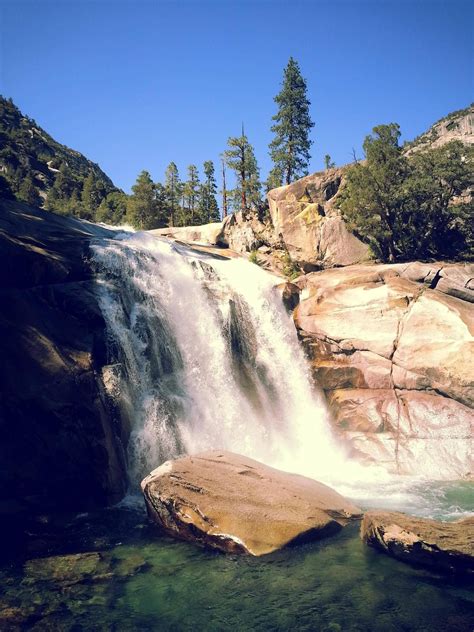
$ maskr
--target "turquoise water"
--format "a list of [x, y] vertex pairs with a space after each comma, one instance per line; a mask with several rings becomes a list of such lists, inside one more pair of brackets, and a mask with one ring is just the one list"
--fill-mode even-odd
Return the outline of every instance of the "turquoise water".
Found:
[[[259, 558], [228, 556], [162, 537], [148, 521], [139, 502], [75, 518], [60, 525], [43, 520], [31, 527], [29, 536], [10, 560], [4, 562], [0, 574], [0, 630], [125, 630], [210, 630], [266, 630], [435, 632], [474, 630], [474, 581], [449, 577], [400, 563], [362, 544], [356, 525], [347, 528], [334, 537]], [[474, 491], [472, 484], [425, 485], [419, 513], [426, 513], [429, 502], [440, 516], [467, 512], [473, 507]]]

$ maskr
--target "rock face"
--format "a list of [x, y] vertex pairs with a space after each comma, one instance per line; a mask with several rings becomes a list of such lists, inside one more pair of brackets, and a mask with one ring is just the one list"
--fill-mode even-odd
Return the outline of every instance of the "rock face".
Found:
[[0, 511], [67, 509], [75, 510], [118, 500], [125, 491], [126, 475], [120, 424], [106, 395], [101, 376], [106, 360], [105, 325], [95, 297], [95, 282], [86, 259], [90, 237], [113, 234], [94, 225], [42, 211], [14, 202], [0, 201], [0, 351], [2, 360], [0, 364]]
[[216, 222], [198, 226], [171, 227], [152, 230], [148, 231], [152, 234], [182, 241], [207, 245], [219, 245], [223, 230], [223, 222]]
[[368, 247], [352, 234], [348, 230], [334, 204], [335, 199], [343, 181], [344, 168], [336, 168], [310, 175], [286, 186], [271, 190], [268, 194], [271, 218], [276, 234], [280, 236], [293, 260], [299, 264], [307, 271], [323, 267], [344, 266], [368, 260], [369, 256]]
[[429, 148], [434, 148], [439, 147], [449, 142], [456, 140], [468, 145], [474, 144], [474, 103], [467, 108], [451, 113], [434, 124], [424, 133], [412, 142], [408, 144], [404, 154], [409, 155], [414, 152]]
[[166, 462], [143, 480], [142, 487], [149, 515], [167, 534], [229, 552], [250, 554], [257, 556], [272, 552], [290, 544], [329, 535], [360, 516], [360, 510], [327, 486], [302, 476], [281, 472], [248, 458], [228, 452], [213, 451]]
[[364, 542], [404, 562], [423, 565], [444, 571], [468, 573], [474, 573], [474, 517], [455, 522], [447, 523], [413, 517], [397, 512], [368, 511], [364, 516], [361, 526], [361, 536]]
[[393, 472], [428, 475], [433, 478], [466, 478], [473, 474], [474, 418], [474, 355], [473, 264], [412, 264], [362, 265], [313, 273], [294, 281], [302, 290], [300, 303], [295, 312], [295, 322], [311, 360], [315, 378], [326, 394], [335, 425], [352, 446], [355, 453], [385, 465]]

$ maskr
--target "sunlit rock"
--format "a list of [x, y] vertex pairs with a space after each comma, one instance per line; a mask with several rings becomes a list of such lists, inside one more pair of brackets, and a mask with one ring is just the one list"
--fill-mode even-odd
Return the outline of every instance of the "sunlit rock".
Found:
[[442, 522], [414, 517], [398, 512], [369, 511], [365, 514], [361, 526], [361, 536], [364, 542], [404, 562], [422, 565], [445, 571], [474, 573], [474, 517], [468, 518], [455, 522]]
[[257, 556], [266, 554], [292, 544], [331, 535], [353, 520], [360, 518], [360, 510], [326, 485], [305, 477], [280, 471], [243, 456], [223, 451], [211, 451], [166, 462], [154, 471], [141, 482], [149, 515], [163, 531], [173, 536], [233, 553], [243, 553]]

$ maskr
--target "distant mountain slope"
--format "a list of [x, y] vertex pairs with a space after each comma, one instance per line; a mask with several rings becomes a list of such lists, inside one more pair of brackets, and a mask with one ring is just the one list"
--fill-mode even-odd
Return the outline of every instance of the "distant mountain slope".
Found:
[[410, 142], [406, 143], [405, 153], [408, 155], [414, 152], [441, 146], [451, 141], [457, 140], [467, 145], [474, 145], [474, 103], [464, 109], [454, 111], [433, 124], [428, 130]]
[[89, 160], [79, 152], [57, 142], [32, 119], [24, 115], [11, 100], [0, 96], [0, 173], [5, 179], [16, 197], [30, 203], [63, 213], [74, 214], [87, 217], [89, 213], [87, 195], [83, 196], [84, 184], [87, 180], [87, 193], [95, 195], [97, 206], [110, 192], [117, 190], [112, 181], [100, 168], [97, 164]]

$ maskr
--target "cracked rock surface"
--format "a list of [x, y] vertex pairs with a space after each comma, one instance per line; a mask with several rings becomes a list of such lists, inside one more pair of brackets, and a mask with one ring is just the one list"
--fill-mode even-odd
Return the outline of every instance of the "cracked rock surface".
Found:
[[391, 471], [446, 479], [472, 477], [474, 469], [473, 456], [474, 430], [474, 307], [474, 264], [413, 263], [404, 264], [358, 265], [308, 274], [294, 282], [302, 289], [300, 303], [295, 312], [295, 323], [312, 363], [315, 378], [326, 394], [335, 425], [350, 443], [356, 455], [384, 464]]
[[243, 456], [225, 451], [211, 451], [192, 456], [186, 456], [163, 464], [141, 482], [149, 516], [162, 530], [170, 535], [232, 553], [242, 553], [257, 556], [269, 553], [291, 544], [331, 535], [350, 522], [361, 517], [361, 510], [327, 486], [312, 479], [280, 471]]

